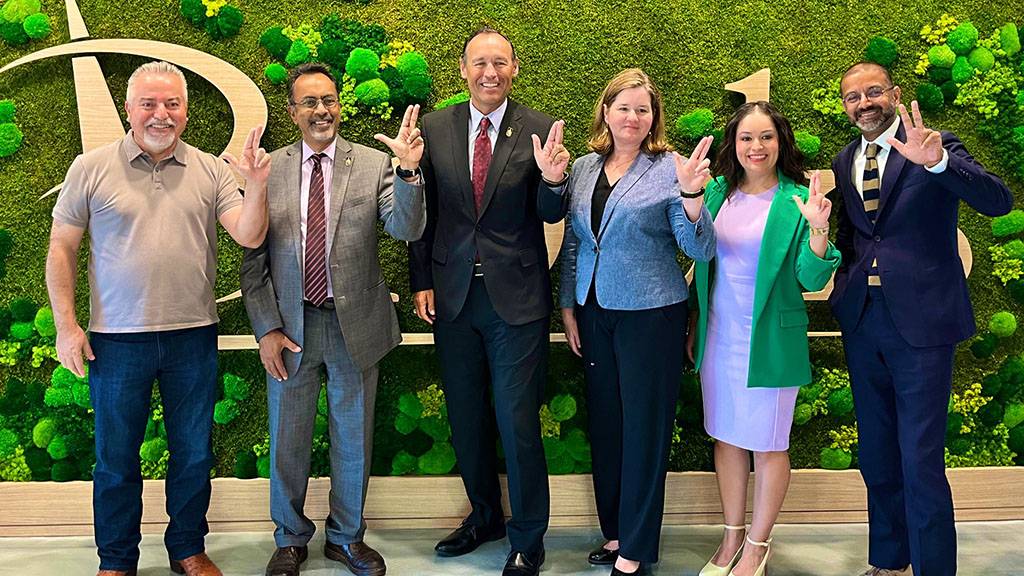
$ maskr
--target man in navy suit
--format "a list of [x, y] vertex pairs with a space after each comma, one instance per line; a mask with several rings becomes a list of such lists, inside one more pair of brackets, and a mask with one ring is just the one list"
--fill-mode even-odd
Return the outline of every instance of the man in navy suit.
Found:
[[424, 155], [419, 165], [424, 179], [427, 208], [427, 227], [420, 241], [410, 243], [410, 278], [417, 315], [433, 326], [456, 458], [472, 510], [461, 526], [435, 546], [439, 556], [468, 554], [484, 542], [503, 538], [506, 533], [495, 449], [495, 429], [500, 435], [505, 455], [511, 516], [506, 529], [511, 547], [503, 576], [536, 576], [544, 559], [543, 536], [548, 526], [549, 500], [546, 463], [540, 432], [539, 411], [543, 398], [548, 350], [548, 328], [552, 299], [542, 220], [537, 211], [537, 192], [542, 175], [534, 160], [531, 134], [549, 134], [553, 119], [507, 98], [520, 66], [511, 42], [497, 30], [485, 27], [473, 33], [464, 46], [459, 69], [468, 86], [470, 101], [427, 114], [423, 119]]
[[1014, 198], [1003, 182], [974, 160], [955, 135], [925, 127], [915, 100], [911, 115], [900, 101], [901, 93], [885, 68], [873, 63], [858, 63], [847, 70], [840, 83], [845, 112], [863, 134], [842, 151], [832, 164], [844, 208], [840, 210], [836, 244], [843, 257], [829, 302], [842, 330], [858, 420], [860, 468], [868, 493], [870, 567], [865, 576], [900, 575], [912, 564], [914, 576], [940, 576], [956, 574], [956, 538], [951, 494], [944, 470], [944, 442], [955, 345], [974, 334], [975, 322], [957, 245], [958, 211], [961, 199], [984, 215], [997, 216], [1009, 212]]

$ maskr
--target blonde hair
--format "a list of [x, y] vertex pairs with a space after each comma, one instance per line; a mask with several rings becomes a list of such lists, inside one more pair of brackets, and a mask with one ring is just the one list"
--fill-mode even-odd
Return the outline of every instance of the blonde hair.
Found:
[[613, 138], [604, 116], [604, 106], [610, 107], [618, 95], [625, 90], [640, 87], [645, 88], [651, 99], [653, 117], [650, 131], [641, 144], [641, 151], [648, 154], [654, 154], [673, 150], [672, 146], [667, 142], [664, 118], [664, 110], [661, 94], [648, 76], [640, 68], [630, 68], [619, 73], [609, 81], [595, 105], [588, 147], [592, 151], [602, 155], [610, 154], [614, 148]]

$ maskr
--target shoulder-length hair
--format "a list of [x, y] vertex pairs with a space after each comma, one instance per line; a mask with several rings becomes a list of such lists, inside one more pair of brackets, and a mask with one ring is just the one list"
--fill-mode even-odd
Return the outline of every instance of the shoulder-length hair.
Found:
[[766, 101], [747, 102], [737, 110], [727, 123], [724, 133], [723, 140], [715, 158], [713, 171], [716, 176], [724, 176], [727, 184], [726, 197], [737, 187], [745, 176], [745, 172], [737, 157], [736, 150], [736, 140], [739, 124], [747, 116], [757, 111], [769, 116], [777, 134], [779, 150], [776, 167], [779, 172], [798, 184], [805, 184], [803, 163], [805, 158], [796, 145], [795, 138], [790, 122], [775, 106]]
[[667, 141], [664, 118], [664, 110], [661, 94], [647, 75], [639, 68], [630, 68], [619, 73], [608, 82], [596, 104], [588, 144], [590, 150], [603, 156], [611, 153], [614, 148], [613, 138], [604, 117], [604, 106], [610, 107], [618, 95], [625, 90], [640, 87], [644, 88], [650, 96], [653, 119], [650, 131], [641, 144], [641, 151], [648, 154], [655, 154], [673, 150]]

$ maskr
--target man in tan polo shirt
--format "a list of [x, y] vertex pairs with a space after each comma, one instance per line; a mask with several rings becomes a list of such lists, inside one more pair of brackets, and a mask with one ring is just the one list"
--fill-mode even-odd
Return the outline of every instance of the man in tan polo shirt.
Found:
[[[259, 145], [262, 127], [252, 129], [241, 158], [226, 157], [247, 181], [244, 200], [226, 163], [179, 140], [187, 122], [187, 87], [182, 71], [167, 62], [150, 62], [139, 67], [128, 81], [125, 109], [132, 130], [121, 140], [79, 156], [71, 165], [55, 206], [46, 271], [47, 283], [57, 329], [56, 347], [60, 363], [80, 377], [88, 370], [92, 405], [95, 411], [94, 528], [102, 576], [135, 576], [139, 557], [142, 483], [139, 450], [145, 434], [153, 382], [158, 379], [170, 454], [166, 483], [168, 523], [165, 539], [172, 571], [193, 576], [222, 575], [204, 552], [213, 457], [211, 438], [213, 408], [217, 397], [217, 316], [213, 293], [216, 271], [217, 221], [241, 246], [258, 247], [267, 230], [266, 185], [271, 159]], [[90, 317], [88, 338], [76, 319], [74, 300], [77, 256], [85, 230], [89, 232]]]

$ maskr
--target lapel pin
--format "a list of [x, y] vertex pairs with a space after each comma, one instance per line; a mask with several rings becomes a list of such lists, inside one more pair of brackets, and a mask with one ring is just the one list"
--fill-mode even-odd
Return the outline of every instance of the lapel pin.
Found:
[[345, 161], [345, 165], [346, 167], [350, 167], [352, 164], [352, 158], [350, 157], [346, 157]]
[[506, 132], [506, 137], [511, 137], [513, 134], [513, 128], [509, 126]]

